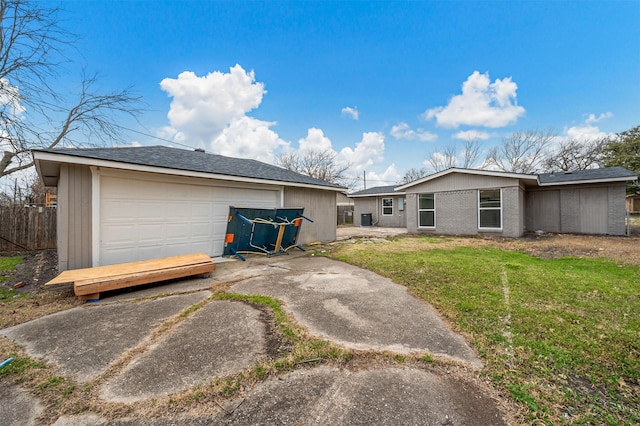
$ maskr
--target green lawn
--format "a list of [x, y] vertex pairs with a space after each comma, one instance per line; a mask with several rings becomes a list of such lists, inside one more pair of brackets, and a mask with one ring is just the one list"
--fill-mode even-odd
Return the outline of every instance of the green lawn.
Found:
[[549, 424], [570, 423], [640, 424], [640, 268], [607, 260], [566, 258], [551, 260], [538, 259], [526, 254], [488, 247], [439, 249], [441, 239], [415, 237], [399, 239], [385, 244], [354, 244], [340, 246], [331, 256], [374, 271], [408, 287], [413, 293], [431, 303], [463, 333], [486, 362], [483, 372], [503, 394], [510, 395], [522, 408], [521, 421], [528, 423], [537, 419]]
[[8, 279], [3, 275], [7, 272], [14, 270], [17, 265], [23, 260], [19, 257], [0, 257], [0, 302], [3, 302], [9, 298], [13, 297], [16, 292], [1, 285], [4, 282]]

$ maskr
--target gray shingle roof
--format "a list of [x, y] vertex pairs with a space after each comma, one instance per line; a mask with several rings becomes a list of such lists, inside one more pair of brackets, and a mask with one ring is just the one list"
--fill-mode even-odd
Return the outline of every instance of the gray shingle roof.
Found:
[[390, 194], [395, 193], [404, 194], [404, 192], [395, 191], [395, 187], [398, 185], [391, 185], [389, 186], [379, 186], [370, 188], [352, 193], [349, 194], [349, 196], [358, 196], [371, 195], [386, 194]]
[[610, 180], [614, 179], [623, 180], [626, 178], [630, 180], [637, 178], [637, 173], [634, 173], [622, 167], [606, 167], [608, 168], [593, 169], [570, 172], [559, 172], [539, 174], [538, 179], [541, 184], [548, 184], [574, 182], [597, 180]]
[[255, 160], [229, 157], [197, 151], [174, 148], [163, 146], [145, 146], [141, 147], [99, 148], [66, 148], [37, 150], [43, 152], [131, 164], [207, 173], [237, 177], [261, 179], [284, 182], [345, 189], [342, 186], [317, 179], [282, 168]]

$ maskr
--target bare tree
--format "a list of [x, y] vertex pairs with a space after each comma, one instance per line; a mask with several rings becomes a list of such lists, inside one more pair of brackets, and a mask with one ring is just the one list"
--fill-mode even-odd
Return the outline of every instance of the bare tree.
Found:
[[276, 164], [286, 169], [290, 170], [318, 179], [328, 182], [350, 187], [354, 186], [356, 179], [349, 177], [346, 173], [352, 164], [340, 164], [337, 160], [337, 155], [334, 151], [328, 150], [321, 151], [317, 150], [311, 150], [303, 152], [302, 154], [296, 151], [291, 151], [284, 153], [276, 158]]
[[102, 144], [118, 139], [120, 127], [115, 124], [115, 114], [123, 113], [134, 117], [141, 111], [136, 107], [141, 99], [132, 94], [129, 88], [120, 91], [101, 93], [97, 88], [97, 76], [82, 76], [78, 96], [70, 103], [55, 87], [55, 78], [63, 70], [64, 58], [62, 54], [63, 49], [73, 44], [75, 36], [61, 27], [58, 18], [59, 10], [36, 1], [22, 0], [0, 0], [0, 151], [0, 177], [31, 167], [34, 163], [30, 151], [37, 148], [51, 148], [63, 144], [78, 146]]
[[479, 139], [472, 138], [474, 139], [466, 139], [462, 151], [459, 153], [455, 144], [444, 147], [441, 151], [434, 151], [427, 160], [427, 163], [434, 172], [439, 172], [453, 167], [472, 168], [477, 164], [481, 148]]
[[476, 166], [479, 158], [481, 146], [480, 144], [480, 140], [476, 138], [465, 140], [462, 158], [463, 158], [462, 167], [465, 168], [472, 168]]
[[607, 138], [601, 138], [593, 140], [581, 140], [572, 138], [562, 142], [547, 156], [543, 163], [544, 167], [546, 171], [568, 171], [583, 170], [595, 167], [598, 167], [603, 157], [603, 149], [610, 140]]
[[408, 170], [407, 170], [404, 175], [402, 179], [400, 181], [401, 184], [404, 184], [412, 182], [428, 175], [428, 170], [425, 168], [412, 168]]
[[551, 131], [528, 130], [530, 131], [516, 132], [503, 139], [501, 145], [492, 148], [487, 155], [482, 168], [496, 168], [502, 171], [518, 173], [534, 173], [540, 171], [543, 167], [544, 162], [547, 157], [547, 150], [555, 137]]
[[426, 161], [430, 168], [435, 172], [439, 172], [455, 166], [457, 162], [456, 151], [455, 145], [450, 145], [443, 148], [442, 151], [434, 151], [431, 155]]

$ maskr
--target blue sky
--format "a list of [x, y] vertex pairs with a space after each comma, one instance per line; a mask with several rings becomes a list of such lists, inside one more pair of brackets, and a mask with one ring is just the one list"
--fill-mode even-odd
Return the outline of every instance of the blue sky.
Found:
[[[130, 86], [143, 97], [148, 109], [137, 122], [123, 121], [126, 127], [192, 147], [203, 147], [210, 152], [271, 162], [285, 150], [333, 149], [341, 162], [349, 162], [354, 177], [366, 171], [368, 186], [393, 184], [411, 167], [421, 167], [432, 152], [455, 143], [461, 149], [464, 137], [479, 137], [485, 150], [499, 143], [502, 137], [518, 130], [551, 129], [563, 137], [596, 137], [640, 125], [640, 1], [527, 1], [323, 2], [63, 1], [63, 25], [82, 37], [66, 55], [74, 61], [61, 76], [61, 87], [70, 87], [79, 80], [80, 69], [99, 73], [102, 88], [112, 91]], [[172, 143], [126, 131], [122, 145]]]

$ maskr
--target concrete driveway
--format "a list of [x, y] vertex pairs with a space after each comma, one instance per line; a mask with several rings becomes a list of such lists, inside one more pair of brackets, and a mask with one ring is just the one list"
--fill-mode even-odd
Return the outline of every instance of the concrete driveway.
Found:
[[[212, 278], [176, 282], [103, 298], [99, 303], [83, 306], [0, 331], [0, 335], [24, 345], [29, 356], [46, 360], [57, 367], [59, 374], [87, 389], [93, 389], [106, 407], [130, 407], [121, 418], [111, 409], [104, 412], [53, 415], [43, 401], [14, 384], [4, 383], [0, 387], [0, 418], [8, 425], [53, 424], [60, 425], [289, 424], [506, 424], [496, 402], [471, 382], [453, 374], [444, 374], [425, 369], [398, 365], [379, 367], [340, 368], [329, 366], [305, 367], [266, 381], [244, 392], [241, 398], [224, 401], [212, 412], [200, 413], [198, 407], [166, 417], [148, 416], [141, 407], [150, 402], [161, 404], [173, 395], [243, 371], [259, 362], [273, 357], [269, 327], [273, 327], [263, 310], [246, 303], [208, 299], [212, 286], [230, 285], [228, 292], [274, 296], [284, 302], [284, 308], [313, 335], [355, 350], [386, 351], [399, 354], [426, 353], [449, 360], [467, 369], [481, 369], [481, 362], [461, 336], [453, 332], [429, 305], [409, 294], [403, 287], [368, 271], [328, 259], [297, 252], [290, 255], [271, 258], [250, 255], [247, 262], [220, 263]], [[195, 305], [200, 307], [192, 316], [180, 315]]]

